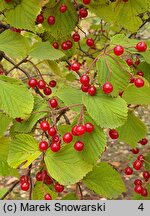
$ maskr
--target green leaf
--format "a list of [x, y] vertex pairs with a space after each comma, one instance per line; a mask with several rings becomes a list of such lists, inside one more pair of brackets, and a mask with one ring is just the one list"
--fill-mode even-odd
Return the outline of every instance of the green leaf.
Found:
[[150, 83], [150, 64], [149, 64], [145, 62], [141, 62], [138, 67], [138, 69], [137, 67], [138, 71], [143, 71], [144, 73], [144, 78], [148, 80]]
[[[71, 106], [75, 104], [82, 104], [82, 94], [81, 90], [73, 88], [74, 87], [69, 87], [65, 88], [59, 89], [59, 91], [57, 91], [56, 96], [62, 100], [66, 106], [70, 106], [71, 104]], [[79, 111], [81, 110], [81, 106], [76, 106], [78, 107], [71, 107], [71, 109], [75, 111]]]
[[38, 42], [34, 44], [31, 49], [29, 55], [32, 57], [38, 58], [37, 59], [42, 61], [43, 60], [57, 60], [63, 57], [64, 57], [64, 53], [62, 51], [54, 49], [52, 45], [48, 42]]
[[63, 200], [79, 200], [79, 199], [76, 195], [75, 193], [70, 193], [68, 194], [61, 199]]
[[[45, 11], [44, 12], [45, 20], [46, 20], [43, 24], [44, 28], [49, 31], [53, 37], [59, 39], [59, 38], [63, 38], [70, 34], [74, 29], [78, 21], [77, 17], [77, 13], [75, 8], [73, 4], [70, 0], [61, 0], [57, 5], [56, 3], [55, 7], [51, 8], [51, 5], [47, 4], [47, 7]], [[49, 25], [47, 22], [47, 20], [49, 16], [55, 16], [55, 24], [53, 25]], [[68, 7], [67, 11], [64, 13], [60, 13], [59, 9], [60, 7], [63, 3]]]
[[78, 152], [74, 150], [73, 146], [70, 144], [65, 146], [59, 151], [60, 152], [54, 153], [50, 150], [47, 150], [46, 154], [45, 155], [45, 160], [46, 166], [50, 175], [57, 181], [61, 184], [64, 185], [73, 184], [81, 180], [86, 174], [92, 170], [92, 166], [93, 165], [89, 164], [82, 159]]
[[44, 200], [44, 196], [47, 192], [48, 193], [51, 195], [53, 200], [55, 200], [57, 197], [57, 193], [51, 190], [50, 190], [48, 186], [41, 182], [36, 182], [35, 186], [34, 186], [32, 198], [34, 200]]
[[2, 0], [0, 2], [0, 11], [3, 11], [5, 9], [9, 9], [14, 7], [12, 2], [9, 3], [9, 4]]
[[132, 199], [133, 200], [150, 200], [150, 185], [149, 185], [146, 187], [148, 192], [148, 196], [146, 197], [141, 196], [140, 194], [134, 193]]
[[62, 70], [61, 72], [61, 70], [58, 63], [57, 62], [48, 60], [47, 63], [50, 69], [50, 73], [51, 72], [57, 76], [63, 78], [64, 78], [64, 74]]
[[[35, 97], [34, 103], [34, 107], [33, 111], [28, 119], [21, 122], [14, 121], [14, 125], [13, 130], [16, 132], [23, 133], [27, 133], [31, 132], [31, 131], [39, 119], [40, 119], [46, 116], [46, 115], [49, 111], [48, 103], [43, 99], [39, 97]], [[46, 111], [47, 109], [47, 113]]]
[[91, 96], [85, 94], [83, 97], [83, 101], [85, 106], [86, 106], [88, 113], [93, 119], [97, 124], [101, 126], [101, 128], [115, 128], [120, 126], [124, 124], [127, 118], [127, 113], [128, 111], [126, 102], [121, 98], [120, 97], [116, 98], [112, 98], [112, 97], [105, 94], [98, 90], [96, 95], [91, 97]]
[[4, 188], [0, 189], [0, 198], [6, 193], [8, 189], [7, 188]]
[[139, 41], [135, 39], [131, 39], [126, 36], [127, 35], [121, 34], [117, 34], [112, 37], [111, 38], [110, 45], [114, 46], [119, 44], [119, 45], [123, 46], [128, 47], [134, 46], [134, 48]]
[[137, 142], [145, 137], [147, 133], [147, 129], [144, 123], [137, 117], [135, 115], [133, 112], [129, 112], [128, 114], [128, 118], [125, 124], [116, 130], [119, 132], [119, 140], [122, 141], [126, 142], [128, 144], [133, 148], [135, 148], [137, 144]]
[[150, 154], [148, 154], [145, 159], [148, 163], [145, 162], [145, 169], [150, 172]]
[[100, 195], [106, 197], [110, 199], [113, 198], [117, 198], [121, 193], [125, 192], [125, 186], [118, 172], [113, 169], [113, 167], [108, 164], [104, 162], [102, 162], [96, 166], [83, 180], [83, 182], [87, 187], [95, 192]]
[[0, 108], [7, 114], [11, 117], [13, 118], [20, 117], [23, 119], [27, 118], [33, 109], [34, 99], [32, 95], [27, 88], [22, 82], [15, 79], [3, 76], [0, 76], [0, 87], [1, 85], [0, 92]]
[[116, 96], [118, 96], [119, 92], [123, 91], [128, 85], [129, 83], [129, 77], [128, 73], [130, 72], [130, 69], [126, 62], [121, 59], [122, 58], [111, 56], [103, 56], [97, 61], [98, 79], [98, 80], [102, 86], [106, 81], [106, 80], [111, 83], [112, 83], [113, 87], [114, 88], [112, 93], [111, 94], [111, 95]]
[[6, 115], [2, 113], [0, 113], [0, 136], [3, 136], [4, 132], [7, 130], [8, 126], [10, 123], [12, 119]]
[[37, 141], [31, 136], [26, 134], [18, 134], [20, 135], [16, 135], [14, 139], [11, 141], [9, 151], [8, 159], [8, 163], [11, 167], [16, 168], [23, 163], [23, 166], [20, 168], [26, 168], [36, 159], [41, 155], [41, 152], [39, 150]]
[[14, 9], [7, 11], [6, 11], [5, 15], [7, 20], [10, 25], [17, 28], [22, 29], [34, 30], [35, 26], [35, 21], [38, 14], [40, 10], [39, 0], [22, 0]]
[[[150, 64], [150, 50], [145, 51], [147, 52], [142, 52], [140, 53], [143, 57], [145, 61], [149, 64]], [[150, 44], [149, 47], [150, 49]], [[138, 52], [138, 54], [139, 54], [139, 53]]]
[[138, 88], [134, 85], [131, 84], [124, 92], [122, 96], [123, 99], [129, 104], [142, 105], [146, 105], [150, 104], [150, 87], [145, 84], [144, 87], [140, 88]]
[[4, 137], [0, 138], [0, 150], [1, 148], [0, 155], [0, 176], [13, 176], [18, 177], [18, 172], [17, 170], [12, 168], [8, 165], [7, 160], [9, 149], [10, 140], [7, 138]]
[[27, 39], [18, 33], [13, 32], [9, 30], [6, 30], [0, 34], [0, 50], [2, 51], [9, 56], [13, 57], [14, 58], [23, 58], [27, 56], [29, 48], [29, 43], [28, 45]]

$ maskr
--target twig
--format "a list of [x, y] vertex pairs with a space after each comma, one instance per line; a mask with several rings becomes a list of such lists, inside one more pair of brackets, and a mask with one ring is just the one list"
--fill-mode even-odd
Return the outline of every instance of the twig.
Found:
[[7, 195], [11, 193], [15, 187], [19, 184], [19, 181], [18, 180], [14, 182], [11, 188], [9, 188], [9, 189], [0, 199], [0, 200], [4, 200], [7, 196]]

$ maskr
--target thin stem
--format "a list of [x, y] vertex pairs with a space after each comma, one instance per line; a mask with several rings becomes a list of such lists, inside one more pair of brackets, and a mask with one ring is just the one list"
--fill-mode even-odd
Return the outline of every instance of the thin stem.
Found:
[[8, 191], [0, 198], [0, 200], [4, 200], [7, 196], [8, 195], [12, 192], [15, 187], [19, 184], [19, 181], [18, 180], [13, 183], [12, 187], [10, 187]]

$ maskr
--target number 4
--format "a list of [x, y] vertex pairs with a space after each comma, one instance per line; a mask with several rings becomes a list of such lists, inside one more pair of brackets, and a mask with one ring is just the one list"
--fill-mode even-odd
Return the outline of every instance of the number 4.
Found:
[[143, 203], [141, 203], [138, 208], [139, 210], [143, 211], [144, 209]]

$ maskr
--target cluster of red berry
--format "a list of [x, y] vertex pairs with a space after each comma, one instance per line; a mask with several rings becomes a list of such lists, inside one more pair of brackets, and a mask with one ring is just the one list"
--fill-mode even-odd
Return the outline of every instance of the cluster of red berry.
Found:
[[30, 187], [30, 182], [28, 176], [24, 175], [23, 174], [20, 178], [20, 189], [24, 191], [28, 191]]

